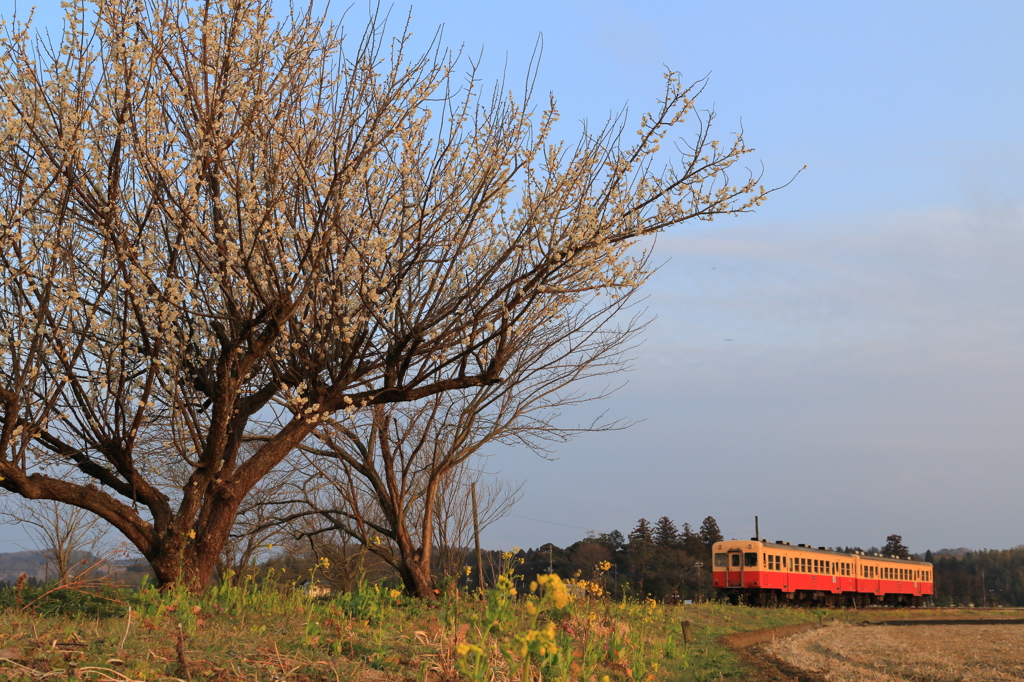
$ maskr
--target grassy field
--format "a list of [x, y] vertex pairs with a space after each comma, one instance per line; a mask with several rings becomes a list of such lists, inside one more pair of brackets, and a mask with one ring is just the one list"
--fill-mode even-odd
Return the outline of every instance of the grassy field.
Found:
[[929, 680], [935, 682], [972, 682], [1017, 680], [1024, 679], [1024, 624], [991, 625], [923, 625], [903, 627], [838, 624], [788, 638], [766, 648], [767, 652], [800, 669], [813, 672], [823, 679], [836, 682], [880, 682]]
[[[483, 595], [449, 595], [432, 604], [407, 598], [396, 590], [370, 585], [330, 598], [312, 598], [300, 590], [269, 581], [217, 587], [198, 597], [185, 592], [62, 590], [40, 597], [41, 590], [0, 593], [0, 677], [16, 680], [70, 679], [115, 680], [414, 680], [693, 680], [744, 679], [744, 667], [737, 655], [715, 641], [722, 634], [817, 620], [820, 612], [791, 609], [759, 609], [712, 604], [672, 607], [651, 602], [618, 603], [591, 596], [575, 586], [553, 579], [526, 595], [517, 595], [506, 580]], [[694, 642], [683, 643], [683, 620], [691, 621]]]

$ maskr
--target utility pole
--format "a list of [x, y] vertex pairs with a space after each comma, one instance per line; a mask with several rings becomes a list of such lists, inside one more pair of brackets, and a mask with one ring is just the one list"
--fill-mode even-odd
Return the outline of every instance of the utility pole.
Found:
[[485, 589], [482, 557], [479, 534], [478, 512], [476, 490], [476, 482], [471, 483], [471, 497], [473, 513], [474, 532], [476, 559], [478, 578], [478, 586], [481, 591]]
[[760, 539], [758, 517], [759, 516], [755, 515], [755, 538]]

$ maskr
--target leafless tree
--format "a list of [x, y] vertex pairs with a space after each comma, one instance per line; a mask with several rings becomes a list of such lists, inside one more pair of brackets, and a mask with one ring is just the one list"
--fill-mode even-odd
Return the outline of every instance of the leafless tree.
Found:
[[37, 503], [30, 503], [22, 498], [5, 495], [0, 498], [0, 520], [25, 527], [38, 553], [46, 562], [46, 579], [52, 575], [61, 583], [68, 582], [96, 565], [104, 549], [107, 527], [101, 519], [85, 510], [50, 500]]
[[483, 463], [470, 460], [462, 466], [457, 467], [440, 481], [436, 495], [433, 545], [436, 550], [437, 575], [442, 578], [454, 578], [466, 565], [467, 551], [473, 544], [473, 511], [469, 501], [471, 486], [476, 485], [479, 529], [483, 530], [509, 514], [522, 495], [523, 482], [516, 483], [485, 472]]
[[[320, 525], [304, 532], [315, 535], [336, 529], [358, 540], [396, 569], [410, 593], [425, 597], [434, 596], [433, 549], [439, 536], [448, 541], [463, 537], [472, 519], [466, 468], [471, 459], [495, 444], [522, 445], [542, 454], [582, 432], [623, 428], [624, 423], [597, 421], [576, 426], [561, 424], [561, 410], [605, 397], [607, 390], [588, 393], [582, 389], [583, 383], [619, 373], [626, 365], [631, 344], [643, 327], [635, 315], [620, 326], [612, 322], [628, 306], [629, 294], [603, 302], [596, 296], [581, 299], [579, 306], [535, 328], [531, 339], [506, 363], [504, 382], [395, 405], [377, 405], [319, 425], [300, 449], [307, 457], [302, 469], [300, 508], [281, 518], [286, 523], [302, 518], [320, 517]], [[492, 500], [488, 514], [506, 511], [508, 501]]]
[[[353, 39], [310, 7], [274, 21], [269, 0], [71, 0], [57, 44], [12, 18], [0, 38], [0, 486], [27, 499], [57, 501], [96, 514], [118, 529], [150, 563], [160, 584], [183, 582], [198, 591], [208, 582], [248, 493], [321, 426], [377, 419], [389, 405], [410, 402], [414, 411], [437, 395], [501, 385], [511, 360], [558, 316], [573, 312], [586, 296], [625, 294], [641, 284], [649, 270], [629, 249], [636, 238], [681, 223], [750, 211], [768, 196], [755, 174], [731, 182], [726, 171], [749, 151], [738, 133], [724, 145], [710, 135], [713, 114], [694, 109], [698, 91], [670, 72], [659, 104], [640, 120], [636, 141], [625, 141], [625, 114], [567, 144], [552, 138], [555, 102], [537, 112], [529, 83], [517, 97], [501, 84], [482, 96], [474, 72], [436, 42], [421, 54], [411, 54], [408, 31], [392, 39], [377, 16]], [[686, 117], [693, 126], [670, 159], [658, 151]], [[174, 466], [188, 473], [181, 487], [165, 487], [160, 473]], [[240, 446], [253, 433], [269, 437], [248, 454]], [[390, 434], [389, 417], [376, 428]]]

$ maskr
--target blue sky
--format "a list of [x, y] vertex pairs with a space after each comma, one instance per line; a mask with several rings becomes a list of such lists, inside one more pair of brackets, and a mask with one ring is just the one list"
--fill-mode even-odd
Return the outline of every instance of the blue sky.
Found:
[[[752, 215], [677, 228], [658, 238], [655, 260], [665, 263], [645, 291], [652, 324], [624, 389], [602, 406], [611, 416], [645, 420], [626, 432], [581, 437], [546, 462], [524, 452], [497, 452], [488, 465], [508, 478], [526, 480], [524, 499], [511, 515], [488, 529], [483, 540], [490, 546], [569, 544], [589, 530], [628, 532], [638, 518], [666, 516], [695, 524], [713, 514], [727, 536], [751, 536], [756, 513], [764, 537], [823, 545], [881, 545], [889, 533], [899, 533], [914, 552], [943, 547], [1008, 547], [1024, 543], [1024, 355], [1024, 131], [1024, 4], [1013, 2], [639, 2], [421, 2], [413, 6], [412, 27], [422, 37], [444, 24], [444, 43], [483, 57], [483, 75], [520, 83], [539, 35], [544, 37], [538, 92], [554, 91], [563, 112], [559, 133], [572, 140], [583, 118], [600, 123], [627, 103], [634, 119], [655, 102], [666, 65], [693, 81], [709, 76], [702, 103], [715, 108], [722, 137], [742, 125], [769, 184], [783, 184], [806, 163], [807, 170]], [[368, 10], [361, 4], [349, 8], [346, 22], [358, 33]], [[397, 29], [408, 7], [394, 5]], [[53, 22], [52, 7], [42, 6], [40, 19]]]
[[421, 3], [413, 8], [416, 27], [445, 23], [446, 39], [474, 54], [483, 46], [485, 65], [521, 74], [539, 33], [545, 43], [538, 88], [554, 91], [563, 110], [563, 135], [571, 137], [580, 118], [600, 121], [627, 102], [636, 116], [656, 97], [664, 65], [694, 80], [710, 75], [703, 102], [715, 108], [723, 132], [742, 126], [770, 181], [781, 184], [806, 163], [808, 170], [751, 216], [677, 228], [659, 238], [655, 256], [666, 263], [647, 288], [652, 324], [625, 388], [604, 405], [612, 415], [646, 420], [625, 432], [579, 438], [549, 463], [522, 453], [498, 452], [489, 465], [507, 477], [526, 480], [525, 497], [510, 517], [489, 528], [485, 540], [502, 545], [569, 544], [589, 530], [629, 530], [638, 518], [666, 516], [696, 525], [710, 513], [729, 536], [751, 536], [756, 514], [764, 537], [817, 544], [882, 544], [889, 533], [900, 533], [913, 550], [956, 546], [1007, 547], [1023, 543], [1024, 484], [1024, 274], [1024, 201], [1020, 192], [1024, 178], [1024, 41], [1024, 6], [1017, 3], [829, 3], [557, 2]]

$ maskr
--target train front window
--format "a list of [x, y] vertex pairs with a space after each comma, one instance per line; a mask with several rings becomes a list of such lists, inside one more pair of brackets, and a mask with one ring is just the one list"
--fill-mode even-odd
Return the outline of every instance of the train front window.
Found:
[[731, 563], [732, 567], [739, 567], [740, 565], [740, 557], [738, 553], [731, 555]]
[[748, 552], [744, 554], [744, 565], [747, 567], [757, 567], [757, 553], [753, 552]]
[[727, 553], [714, 553], [714, 567], [727, 567]]

